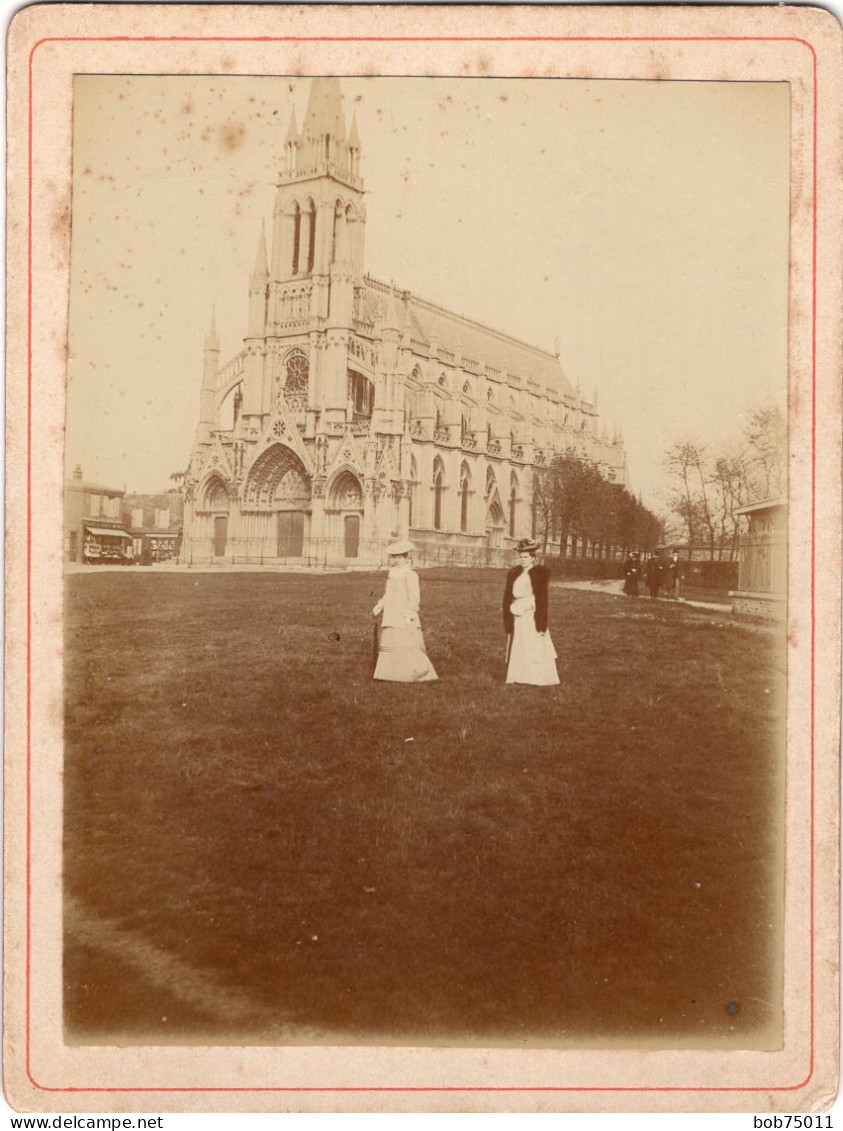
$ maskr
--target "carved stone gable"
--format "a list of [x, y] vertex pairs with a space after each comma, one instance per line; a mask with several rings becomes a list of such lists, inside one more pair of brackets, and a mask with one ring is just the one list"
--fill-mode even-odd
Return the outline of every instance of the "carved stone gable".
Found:
[[285, 444], [298, 456], [310, 476], [316, 471], [314, 461], [304, 441], [298, 428], [292, 419], [283, 396], [277, 402], [267, 422], [260, 440], [254, 447], [251, 454], [250, 467], [268, 447], [279, 442]]
[[349, 468], [359, 475], [364, 475], [364, 463], [356, 441], [350, 433], [345, 433], [341, 443], [329, 465], [327, 478], [330, 478], [335, 471], [344, 466]]
[[376, 477], [380, 480], [387, 481], [399, 478], [399, 470], [392, 452], [388, 445], [382, 453], [379, 461], [377, 467]]
[[205, 477], [212, 472], [216, 472], [228, 484], [235, 479], [234, 471], [227, 455], [220, 442], [218, 437], [214, 437], [210, 450], [196, 476], [197, 480]]

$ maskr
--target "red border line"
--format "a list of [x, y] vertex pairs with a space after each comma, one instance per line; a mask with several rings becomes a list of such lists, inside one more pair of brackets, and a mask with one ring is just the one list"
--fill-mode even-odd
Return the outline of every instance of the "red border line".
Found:
[[624, 36], [611, 37], [573, 36], [568, 37], [546, 36], [448, 36], [410, 37], [368, 36], [211, 36], [204, 37], [187, 36], [69, 36], [65, 37], [45, 37], [35, 42], [31, 55], [39, 45], [46, 43], [100, 42], [237, 42], [259, 43], [264, 42], [406, 42], [410, 43], [423, 42], [441, 43], [446, 42], [635, 42], [796, 42], [807, 46], [815, 56], [814, 49], [810, 42], [799, 37], [783, 36]]
[[810, 620], [811, 624], [810, 707], [810, 879], [810, 1052], [808, 1081], [813, 1074], [815, 1062], [815, 809], [815, 710], [816, 612], [816, 485], [817, 381], [817, 262], [818, 240], [818, 63], [816, 52], [811, 47], [813, 59], [813, 93], [812, 178], [813, 206], [812, 241], [812, 315], [811, 370], [812, 404], [811, 413], [811, 551]]
[[[485, 1093], [630, 1092], [788, 1092], [803, 1089], [812, 1078], [815, 1065], [815, 742], [816, 560], [817, 262], [818, 226], [818, 62], [815, 47], [805, 39], [789, 36], [449, 36], [437, 37], [341, 36], [71, 36], [41, 38], [32, 46], [29, 57], [28, 125], [27, 344], [27, 464], [26, 487], [27, 506], [26, 663], [26, 881], [25, 1036], [27, 1077], [35, 1088], [50, 1093], [93, 1094], [174, 1092], [183, 1093]], [[793, 1085], [731, 1087], [701, 1086], [538, 1086], [534, 1087], [426, 1086], [365, 1087], [361, 1086], [243, 1087], [51, 1087], [37, 1083], [31, 1072], [31, 921], [32, 866], [31, 713], [32, 611], [32, 472], [33, 170], [33, 63], [36, 50], [45, 43], [122, 42], [142, 43], [219, 42], [261, 43], [270, 42], [480, 43], [493, 42], [636, 42], [791, 42], [805, 45], [812, 53], [813, 83], [812, 183], [813, 189], [812, 262], [812, 347], [811, 490], [811, 583], [810, 594], [811, 651], [810, 744], [811, 765], [810, 782], [810, 1026], [809, 1069], [805, 1079]]]

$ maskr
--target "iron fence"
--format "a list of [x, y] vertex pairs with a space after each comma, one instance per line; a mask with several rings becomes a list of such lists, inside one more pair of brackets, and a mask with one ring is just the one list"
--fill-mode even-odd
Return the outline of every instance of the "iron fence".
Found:
[[[307, 539], [282, 541], [258, 541], [234, 537], [226, 539], [224, 546], [209, 539], [200, 542], [186, 543], [181, 552], [180, 564], [191, 567], [249, 567], [269, 569], [380, 570], [388, 564], [387, 547], [389, 542], [382, 539], [349, 544], [344, 538]], [[410, 538], [413, 546], [412, 561], [417, 568], [508, 568], [517, 563], [515, 539], [505, 539], [501, 545], [491, 546], [486, 542], [464, 543], [415, 535]], [[625, 552], [617, 549], [570, 556], [560, 555], [558, 545], [546, 546], [542, 559], [556, 577], [603, 578], [618, 577]]]

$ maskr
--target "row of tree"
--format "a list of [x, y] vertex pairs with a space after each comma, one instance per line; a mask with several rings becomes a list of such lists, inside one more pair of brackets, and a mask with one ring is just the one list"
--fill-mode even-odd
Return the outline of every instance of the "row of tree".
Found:
[[666, 496], [672, 520], [673, 540], [685, 543], [699, 550], [704, 549], [711, 559], [733, 560], [737, 557], [741, 531], [740, 517], [734, 511], [741, 506], [782, 496], [786, 493], [786, 419], [778, 406], [767, 406], [754, 411], [738, 438], [718, 449], [687, 440], [675, 443], [666, 453], [665, 466], [671, 481]]
[[536, 529], [544, 532], [549, 541], [560, 543], [560, 550], [563, 555], [568, 553], [569, 540], [574, 553], [579, 547], [581, 555], [587, 545], [596, 556], [612, 556], [630, 549], [651, 550], [663, 540], [663, 520], [647, 508], [623, 486], [605, 479], [597, 465], [570, 452], [565, 452], [556, 456], [546, 468], [536, 468], [533, 489], [533, 501]]

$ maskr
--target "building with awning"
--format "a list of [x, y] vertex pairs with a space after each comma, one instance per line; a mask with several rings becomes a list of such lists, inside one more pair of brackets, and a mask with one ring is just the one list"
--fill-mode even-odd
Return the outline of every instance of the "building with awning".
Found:
[[132, 541], [134, 560], [146, 566], [177, 559], [181, 548], [183, 513], [183, 496], [177, 489], [164, 492], [140, 494], [136, 493], [126, 494], [123, 500], [123, 512], [124, 526], [129, 530]]
[[118, 529], [98, 527], [86, 526], [85, 529], [91, 535], [98, 538], [106, 538], [113, 537], [131, 540], [131, 536], [127, 531]]
[[93, 564], [125, 564], [132, 559], [131, 536], [123, 529], [84, 525], [83, 560]]
[[124, 490], [84, 481], [81, 467], [77, 465], [65, 489], [65, 561], [94, 564], [126, 564], [133, 560], [132, 539], [125, 527], [122, 511]]

